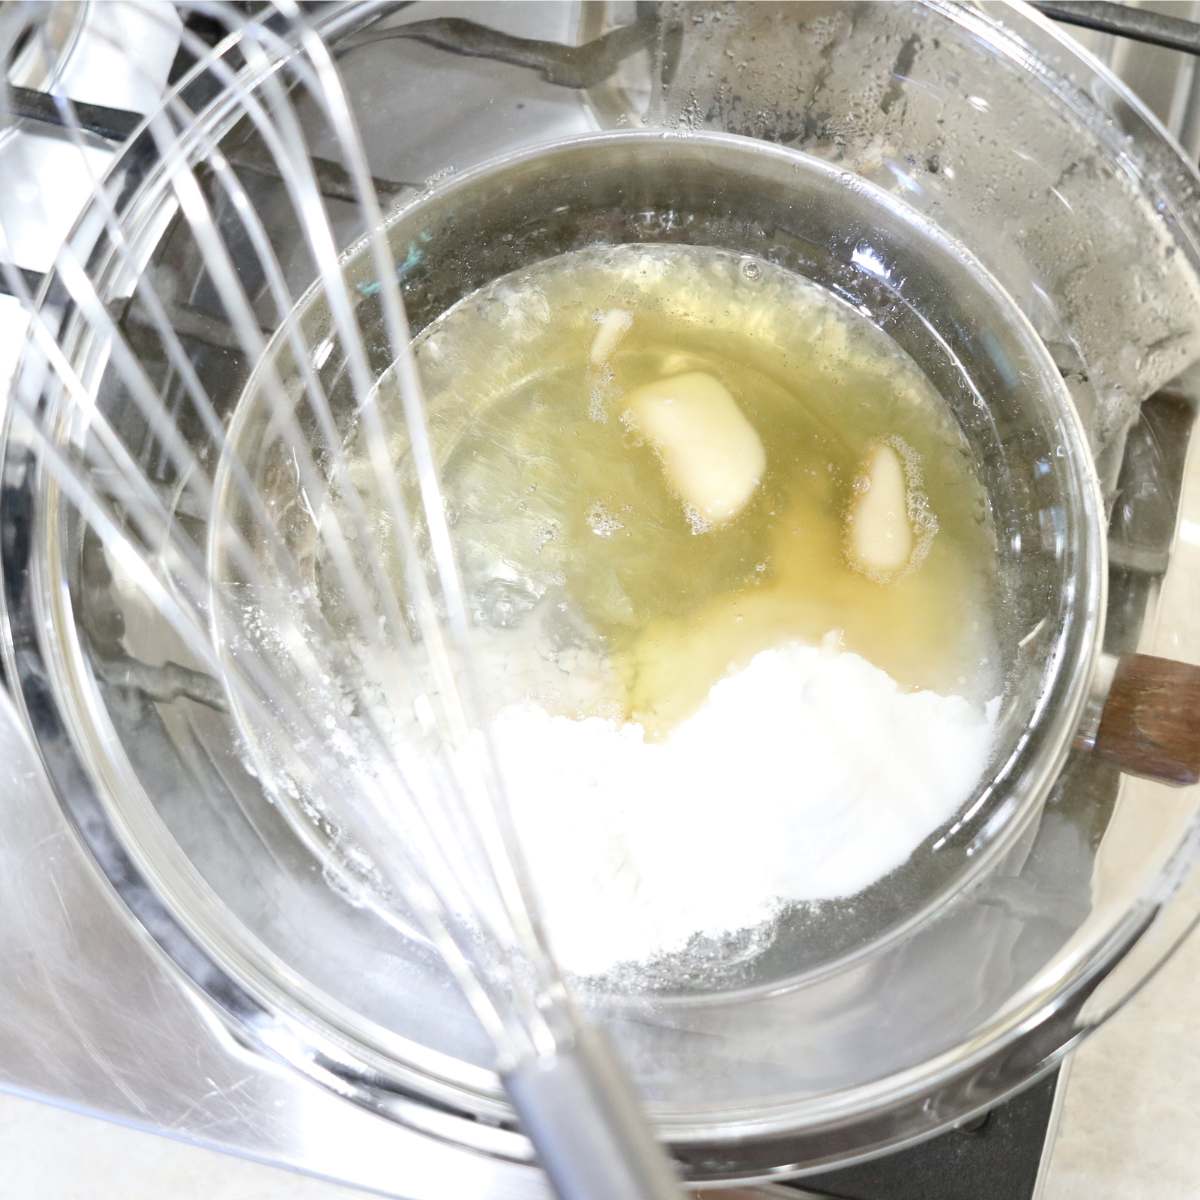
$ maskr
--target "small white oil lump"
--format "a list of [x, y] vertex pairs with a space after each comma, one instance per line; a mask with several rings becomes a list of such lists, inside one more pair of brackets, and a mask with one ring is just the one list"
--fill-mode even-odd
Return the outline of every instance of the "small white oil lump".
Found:
[[851, 565], [864, 574], [885, 581], [895, 576], [910, 562], [914, 547], [914, 535], [908, 512], [908, 501], [904, 463], [896, 450], [885, 442], [872, 447], [864, 462], [861, 477], [865, 486], [855, 497], [848, 510], [846, 543]]
[[706, 525], [720, 524], [736, 516], [752, 497], [765, 471], [766, 457], [761, 439], [723, 383], [705, 372], [691, 372], [650, 383], [631, 392], [625, 399], [625, 422], [645, 437], [659, 455], [667, 481], [686, 507], [696, 513]]
[[590, 365], [595, 368], [603, 367], [621, 340], [633, 325], [633, 314], [624, 309], [611, 309], [598, 315], [597, 320], [599, 328], [593, 340], [589, 354]]

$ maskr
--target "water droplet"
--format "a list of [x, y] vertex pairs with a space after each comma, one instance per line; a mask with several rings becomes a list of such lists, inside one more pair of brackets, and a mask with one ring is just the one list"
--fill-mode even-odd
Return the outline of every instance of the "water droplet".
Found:
[[600, 503], [596, 502], [589, 509], [586, 515], [587, 524], [594, 534], [603, 538], [609, 538], [624, 528], [623, 523]]
[[711, 528], [711, 522], [705, 517], [692, 505], [686, 505], [684, 511], [693, 535], [701, 535], [707, 533]]

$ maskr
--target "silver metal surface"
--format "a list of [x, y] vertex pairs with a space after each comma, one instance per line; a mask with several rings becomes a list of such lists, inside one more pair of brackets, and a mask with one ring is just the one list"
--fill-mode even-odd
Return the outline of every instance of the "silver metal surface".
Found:
[[1069, 1057], [1063, 1063], [1056, 1080], [1052, 1105], [1045, 1133], [1033, 1194], [1030, 1200], [1045, 1200], [1045, 1187], [1062, 1117], [1062, 1112], [1073, 1060]]
[[58, 82], [71, 58], [90, 19], [91, 0], [51, 0], [49, 13], [40, 26], [41, 35], [28, 39], [10, 64], [7, 73], [8, 80], [13, 85], [48, 91]]
[[[1200, 74], [1195, 56], [1085, 28], [1070, 27], [1071, 36], [1083, 45], [1140, 97], [1163, 123], [1193, 161], [1200, 152]], [[1200, 4], [1195, 0], [1138, 0], [1127, 7], [1144, 9], [1193, 22], [1200, 21]]]
[[241, 1048], [134, 924], [88, 858], [47, 787], [38, 758], [24, 737], [8, 696], [0, 690], [0, 913], [0, 962], [0, 1088], [159, 1133], [410, 1200], [446, 1200], [467, 1195], [482, 1200], [527, 1200], [550, 1195], [538, 1170], [470, 1154], [387, 1121]]

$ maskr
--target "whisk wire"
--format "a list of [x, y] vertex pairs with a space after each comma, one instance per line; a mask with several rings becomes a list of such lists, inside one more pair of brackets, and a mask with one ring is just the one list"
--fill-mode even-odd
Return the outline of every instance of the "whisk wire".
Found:
[[[371, 902], [400, 930], [415, 915], [496, 1047], [498, 1066], [520, 1114], [545, 1150], [590, 1112], [623, 1177], [645, 1176], [647, 1197], [673, 1194], [673, 1183], [631, 1112], [635, 1106], [582, 1022], [547, 944], [509, 810], [472, 657], [471, 628], [396, 264], [361, 136], [336, 60], [311, 14], [293, 0], [278, 0], [270, 23], [217, 0], [192, 5], [228, 30], [211, 48], [184, 27], [180, 42], [195, 60], [134, 137], [154, 150], [155, 171], [228, 337], [251, 372], [243, 393], [267, 410], [269, 437], [283, 448], [349, 623], [340, 628], [305, 577], [305, 567], [256, 482], [237, 424], [225, 427], [220, 399], [206, 384], [153, 276], [142, 268], [151, 232], [131, 221], [151, 182], [122, 190], [120, 161], [103, 178], [91, 169], [91, 225], [81, 224], [55, 257], [56, 294], [69, 302], [60, 320], [38, 304], [17, 268], [4, 262], [4, 276], [32, 319], [25, 366], [9, 402], [10, 447], [21, 446], [52, 520], [60, 496], [149, 603], [193, 661], [222, 681], [249, 751], [269, 789], [300, 792], [370, 852]], [[311, 101], [342, 161], [367, 260], [373, 268], [389, 366], [382, 379], [371, 365], [362, 305], [350, 288], [335, 222], [323, 197], [297, 104]], [[263, 142], [294, 218], [308, 289], [289, 286], [289, 270], [221, 141], [241, 123]], [[316, 297], [326, 308], [370, 474], [362, 481], [350, 467], [334, 401], [301, 317]], [[161, 360], [146, 359], [108, 303], [128, 281]], [[67, 137], [86, 164], [89, 137], [62, 88], [53, 95]], [[604, 1196], [562, 1157], [545, 1158], [563, 1194]], [[135, 417], [158, 458], [152, 478], [124, 427]], [[177, 512], [184, 497], [208, 519], [193, 536]], [[198, 420], [205, 452], [198, 452], [182, 426], [183, 412]], [[412, 500], [396, 462], [401, 447], [416, 479]], [[246, 595], [267, 604], [257, 627], [246, 621]], [[196, 83], [218, 84], [194, 112], [188, 100]], [[168, 405], [158, 366], [165, 367], [176, 402]], [[164, 499], [161, 476], [177, 488], [173, 504]], [[546, 1115], [569, 1096], [579, 1109]], [[424, 685], [415, 705], [402, 683]], [[0, 229], [0, 252], [12, 258], [7, 231]], [[101, 376], [120, 384], [109, 394], [98, 390]]]
[[[254, 358], [265, 360], [267, 350], [220, 236], [216, 234], [212, 213], [200, 192], [182, 144], [162, 113], [148, 123], [165, 161], [170, 181], [202, 250], [202, 256], [221, 294], [227, 319], [232, 321], [239, 339]], [[84, 311], [89, 325], [111, 349], [124, 382], [178, 472], [190, 479], [205, 502], [211, 503], [212, 489], [202, 468], [165, 413], [137, 359], [104, 308], [91, 282], [75, 256], [68, 251], [59, 256], [59, 273], [74, 301]], [[118, 474], [140, 492], [138, 525], [147, 544], [163, 543], [168, 535], [177, 535], [178, 528], [105, 420], [99, 417], [86, 389], [77, 381], [72, 392], [91, 408], [87, 427], [117, 466]], [[355, 576], [355, 567], [334, 520], [323, 531], [335, 545], [340, 540], [341, 552], [337, 565], [348, 595], [360, 599], [357, 615], [361, 632], [378, 645], [377, 627], [362, 597], [367, 593]], [[309, 236], [325, 231], [324, 245], [318, 248], [318, 257], [324, 257], [327, 265], [322, 280], [335, 295], [344, 283], [326, 221], [300, 222]], [[295, 426], [291, 408], [272, 364], [268, 363], [266, 386], [270, 389], [273, 413], [286, 415], [294, 445], [307, 446]], [[174, 536], [174, 544], [191, 569], [185, 573], [190, 581], [188, 603], [198, 608], [202, 605], [198, 554], [188, 539]], [[306, 371], [310, 405], [321, 418], [327, 440], [333, 442], [333, 426], [326, 397], [320, 391], [314, 372]], [[235, 530], [229, 546], [240, 566], [254, 582], [260, 582], [253, 560], [240, 536]], [[450, 828], [437, 828], [430, 840], [435, 845], [455, 844], [447, 836], [461, 840], [473, 827], [461, 819]], [[241, 189], [227, 163], [218, 155], [210, 155], [207, 160], [229, 192]], [[273, 91], [274, 117], [281, 118], [284, 129], [299, 141], [301, 137], [277, 88]], [[310, 211], [323, 213], [312, 175], [298, 171], [299, 188], [306, 188]], [[236, 465], [244, 490], [253, 492], [240, 459], [222, 438], [220, 442], [223, 461]], [[342, 337], [352, 348], [358, 349], [362, 334], [354, 326], [346, 304], [343, 310]], [[345, 489], [362, 532], [366, 525], [365, 508], [352, 485]], [[390, 497], [396, 525], [406, 531], [410, 525], [401, 500], [394, 492]], [[446, 805], [424, 806], [423, 817], [437, 827], [445, 823]], [[393, 598], [377, 559], [374, 580], [378, 597]], [[274, 295], [281, 317], [286, 317], [280, 276], [273, 271]], [[251, 206], [239, 202], [237, 211], [246, 225], [257, 227]], [[359, 354], [359, 388], [372, 386], [363, 359]], [[156, 295], [149, 308], [157, 311], [160, 325], [168, 325], [163, 308]], [[401, 548], [408, 562], [415, 562], [416, 548], [410, 541]], [[302, 642], [297, 651], [308, 658], [307, 671], [319, 667]], [[306, 485], [313, 490], [318, 484], [315, 469], [304, 472]], [[210, 430], [215, 416], [209, 401], [201, 404]], [[257, 246], [262, 260], [269, 263], [266, 239], [259, 237]], [[376, 475], [388, 481], [393, 473], [375, 460]], [[453, 692], [453, 678], [443, 671], [443, 692]], [[308, 366], [307, 346], [296, 346], [298, 360]], [[82, 144], [78, 123], [72, 118], [67, 121], [78, 143]], [[104, 214], [111, 234], [115, 216], [109, 203]], [[187, 361], [174, 334], [175, 361]], [[203, 390], [193, 376], [192, 401], [198, 400]], [[486, 853], [474, 857], [486, 868], [493, 860]], [[398, 627], [398, 609], [393, 602], [392, 628]], [[293, 149], [292, 156], [302, 164], [308, 160]], [[268, 88], [276, 82], [273, 72], [267, 72]], [[263, 529], [274, 532], [270, 521], [262, 520]], [[278, 549], [278, 538], [270, 538], [271, 549]], [[122, 241], [117, 246], [128, 253], [128, 245]], [[194, 636], [192, 650], [202, 649]], [[69, 102], [59, 98], [64, 108], [70, 109]], [[251, 114], [262, 119], [261, 109]], [[358, 539], [370, 547], [371, 539]], [[244, 201], [244, 191], [238, 196], [234, 199]], [[289, 183], [293, 176], [285, 171]]]

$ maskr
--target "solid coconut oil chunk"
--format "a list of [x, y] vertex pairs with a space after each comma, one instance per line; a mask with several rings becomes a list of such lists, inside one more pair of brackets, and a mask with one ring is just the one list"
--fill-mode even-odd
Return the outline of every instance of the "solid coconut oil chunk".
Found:
[[625, 399], [625, 419], [629, 426], [645, 435], [660, 457], [668, 483], [691, 512], [704, 524], [720, 524], [737, 515], [749, 502], [761, 479], [767, 462], [761, 440], [726, 387], [715, 376], [700, 372], [689, 372], [639, 387]]
[[854, 566], [864, 573], [884, 581], [908, 566], [913, 553], [914, 539], [908, 513], [908, 487], [901, 457], [894, 447], [882, 442], [869, 451], [860, 475], [855, 484], [856, 495], [848, 507], [848, 553]]
[[[757, 258], [699, 246], [598, 246], [544, 261], [471, 294], [421, 333], [415, 344], [477, 640], [478, 663], [520, 833], [563, 965], [589, 974], [678, 953], [772, 921], [793, 906], [848, 897], [899, 866], [966, 803], [987, 766], [1000, 679], [995, 545], [985, 497], [953, 414], [916, 365], [863, 315], [798, 276]], [[394, 452], [409, 485], [414, 481], [403, 443]]]

